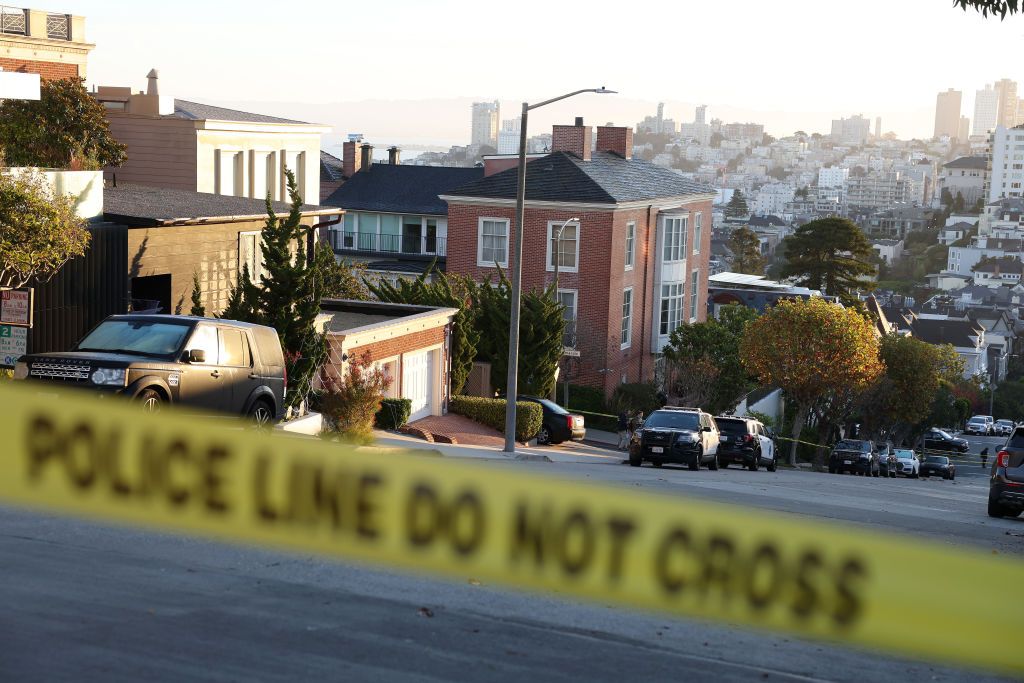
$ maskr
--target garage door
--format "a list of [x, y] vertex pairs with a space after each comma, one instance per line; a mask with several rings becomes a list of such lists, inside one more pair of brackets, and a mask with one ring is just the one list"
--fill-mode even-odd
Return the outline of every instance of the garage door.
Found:
[[402, 397], [412, 401], [410, 422], [432, 414], [431, 406], [433, 367], [433, 353], [429, 351], [420, 353], [404, 355], [402, 362]]

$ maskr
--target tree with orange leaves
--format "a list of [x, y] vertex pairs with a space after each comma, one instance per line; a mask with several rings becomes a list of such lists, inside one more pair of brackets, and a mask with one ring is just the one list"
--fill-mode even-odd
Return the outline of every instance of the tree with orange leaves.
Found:
[[[854, 310], [844, 308], [817, 296], [805, 300], [790, 300], [782, 301], [748, 325], [740, 345], [740, 356], [745, 367], [765, 385], [780, 387], [798, 406], [793, 426], [793, 438], [798, 439], [810, 412], [816, 402], [832, 393], [865, 389], [884, 371], [879, 356], [879, 343], [870, 321]], [[792, 441], [789, 462], [795, 466], [797, 443]]]

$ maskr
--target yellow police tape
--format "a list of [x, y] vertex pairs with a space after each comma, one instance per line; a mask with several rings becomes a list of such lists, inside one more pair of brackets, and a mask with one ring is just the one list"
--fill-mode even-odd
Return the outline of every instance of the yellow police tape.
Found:
[[20, 505], [343, 558], [496, 583], [802, 635], [934, 659], [1024, 673], [1024, 660], [1010, 642], [1024, 630], [1024, 611], [1015, 596], [1024, 579], [1024, 563], [975, 551], [952, 548], [839, 524], [830, 524], [679, 496], [672, 497], [513, 472], [476, 463], [392, 453], [229, 428], [172, 410], [151, 417], [128, 405], [87, 395], [46, 397], [6, 382], [0, 389], [0, 472], [0, 499]]

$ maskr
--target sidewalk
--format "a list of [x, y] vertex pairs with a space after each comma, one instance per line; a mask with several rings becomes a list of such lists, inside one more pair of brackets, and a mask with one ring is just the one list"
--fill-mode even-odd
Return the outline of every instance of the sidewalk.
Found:
[[499, 446], [491, 446], [456, 444], [430, 443], [414, 436], [375, 429], [374, 433], [375, 445], [363, 447], [369, 449], [378, 449], [383, 451], [397, 449], [412, 449], [431, 452], [437, 456], [497, 460], [524, 460], [561, 463], [621, 464], [624, 457], [622, 453], [592, 444], [567, 442], [563, 445], [542, 447], [538, 446], [517, 446], [515, 456], [508, 455]]

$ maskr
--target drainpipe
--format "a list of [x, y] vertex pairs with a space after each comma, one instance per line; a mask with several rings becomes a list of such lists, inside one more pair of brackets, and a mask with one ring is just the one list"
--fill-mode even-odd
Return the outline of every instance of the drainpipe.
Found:
[[[313, 229], [326, 228], [340, 224], [344, 218], [344, 214], [340, 214], [337, 218], [318, 223], [311, 226], [307, 235], [307, 242], [306, 246], [307, 254], [307, 262], [312, 263], [315, 256], [315, 241], [313, 237]], [[321, 233], [325, 235], [326, 233]]]
[[[642, 295], [642, 324], [641, 343], [643, 346], [645, 334], [648, 330], [647, 317], [648, 312], [647, 301], [647, 293], [649, 264], [652, 250], [656, 258], [656, 249], [649, 249], [647, 257], [644, 260], [644, 269]], [[656, 246], [656, 226], [652, 228], [651, 219], [653, 205], [649, 205], [647, 210], [648, 240], [647, 241], [648, 247], [651, 242], [650, 236], [654, 237], [654, 243]], [[645, 358], [650, 352], [650, 342], [652, 338], [647, 341], [647, 346], [642, 351], [640, 362], [640, 379], [643, 380], [644, 374], [644, 362]], [[652, 337], [654, 331], [650, 329]], [[652, 295], [653, 293], [653, 283], [652, 285]]]

